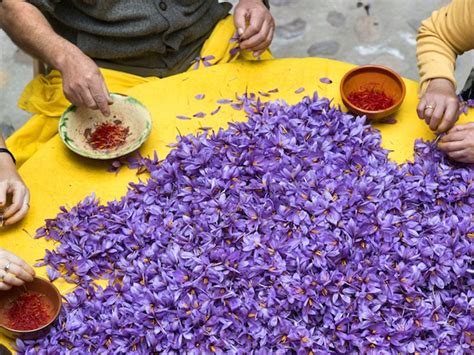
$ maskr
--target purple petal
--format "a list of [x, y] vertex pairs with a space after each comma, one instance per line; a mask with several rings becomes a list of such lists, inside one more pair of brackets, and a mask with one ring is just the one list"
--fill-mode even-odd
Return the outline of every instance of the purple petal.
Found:
[[331, 84], [333, 82], [330, 78], [326, 77], [322, 77], [321, 79], [320, 77], [320, 82], [326, 84]]
[[233, 102], [233, 100], [229, 99], [221, 99], [217, 100], [217, 103], [220, 104], [228, 104]]
[[202, 118], [206, 116], [206, 113], [203, 112], [199, 112], [195, 114], [194, 113], [193, 117], [200, 118]]
[[233, 109], [238, 110], [242, 110], [243, 106], [243, 104], [239, 103], [232, 103], [231, 106]]
[[241, 50], [241, 48], [239, 47], [235, 47], [233, 48], [232, 48], [229, 52], [231, 56], [234, 56], [238, 54]]
[[217, 114], [221, 109], [221, 106], [219, 106], [209, 114], [213, 115]]

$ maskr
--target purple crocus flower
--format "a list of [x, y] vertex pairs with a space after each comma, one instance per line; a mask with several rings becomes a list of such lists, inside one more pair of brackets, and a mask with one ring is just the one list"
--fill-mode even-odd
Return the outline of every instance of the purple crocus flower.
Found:
[[[361, 118], [341, 111], [327, 99], [309, 95], [293, 106], [280, 101], [263, 103], [257, 95], [247, 92], [231, 100], [220, 100], [220, 104], [231, 103], [249, 116], [247, 122], [230, 122], [227, 129], [214, 130], [204, 127], [198, 135], [178, 136], [166, 158], [136, 156], [127, 164], [148, 177], [132, 184], [124, 198], [102, 204], [92, 195], [71, 209], [63, 208], [35, 234], [57, 243], [38, 264], [47, 266], [50, 279], [60, 276], [76, 285], [75, 289], [64, 296], [66, 301], [58, 320], [42, 340], [16, 340], [19, 354], [54, 353], [171, 353], [300, 354], [355, 353], [374, 354], [411, 353], [468, 353], [472, 336], [473, 279], [472, 275], [474, 186], [472, 167], [452, 163], [430, 142], [416, 141], [414, 161], [399, 165], [388, 160], [388, 152], [381, 147], [381, 135]], [[97, 278], [105, 281], [105, 287], [96, 285]]]

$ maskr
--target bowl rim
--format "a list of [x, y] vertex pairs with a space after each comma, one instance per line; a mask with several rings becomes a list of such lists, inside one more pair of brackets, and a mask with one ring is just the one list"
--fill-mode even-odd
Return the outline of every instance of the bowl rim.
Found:
[[25, 334], [34, 333], [42, 330], [48, 327], [54, 322], [56, 321], [60, 313], [63, 306], [62, 303], [62, 296], [57, 287], [51, 282], [45, 278], [37, 276], [33, 278], [42, 281], [40, 282], [47, 283], [54, 290], [59, 302], [59, 306], [50, 321], [41, 327], [30, 330], [19, 330], [12, 328], [9, 327], [3, 324], [0, 325], [0, 327], [1, 327], [13, 333], [21, 334]]
[[80, 149], [74, 145], [70, 143], [70, 139], [67, 135], [66, 120], [67, 122], [67, 114], [77, 109], [77, 105], [71, 105], [61, 114], [58, 124], [58, 132], [61, 140], [70, 150], [83, 157], [98, 160], [109, 160], [118, 158], [126, 155], [138, 149], [147, 139], [150, 136], [152, 128], [152, 122], [151, 113], [144, 104], [132, 96], [114, 92], [111, 92], [111, 96], [126, 98], [131, 100], [146, 110], [148, 114], [145, 119], [145, 129], [144, 131], [134, 144], [130, 145], [127, 149], [122, 150], [118, 150], [112, 153], [94, 153]]
[[[342, 100], [346, 106], [350, 106], [348, 108], [358, 111], [365, 114], [377, 114], [387, 112], [400, 105], [403, 101], [406, 95], [406, 86], [403, 79], [399, 73], [392, 69], [384, 65], [372, 64], [363, 65], [357, 66], [346, 72], [340, 82], [340, 93]], [[397, 81], [401, 84], [402, 90], [400, 98], [396, 101], [389, 107], [385, 109], [373, 111], [363, 109], [356, 106], [349, 101], [345, 93], [343, 88], [346, 81], [347, 81], [348, 77], [361, 70], [365, 70], [366, 69], [378, 69], [389, 73], [395, 77]]]

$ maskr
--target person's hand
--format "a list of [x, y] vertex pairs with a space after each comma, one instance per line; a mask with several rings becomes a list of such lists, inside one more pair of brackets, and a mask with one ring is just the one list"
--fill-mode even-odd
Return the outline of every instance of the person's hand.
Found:
[[447, 134], [441, 138], [438, 144], [439, 149], [445, 152], [448, 156], [454, 160], [465, 163], [474, 163], [474, 121], [466, 124], [456, 126], [450, 130], [449, 130]]
[[[29, 203], [30, 197], [28, 189], [19, 175], [14, 164], [9, 155], [4, 154], [0, 154], [0, 228], [4, 225], [11, 225], [19, 221], [27, 214], [29, 207]], [[7, 204], [11, 199], [11, 204], [7, 205]]]
[[110, 110], [109, 105], [113, 103], [103, 77], [96, 63], [91, 59], [78, 50], [73, 53], [68, 55], [58, 68], [62, 75], [63, 81], [63, 89], [65, 97], [72, 103], [79, 107], [87, 107], [91, 109], [99, 109], [105, 117], [110, 115]]
[[34, 276], [35, 276], [35, 272], [32, 267], [28, 265], [25, 261], [8, 251], [0, 248], [0, 291], [10, 290], [9, 289], [14, 286], [20, 286], [27, 282], [32, 281]]
[[272, 41], [275, 27], [275, 22], [268, 8], [263, 4], [262, 0], [240, 0], [235, 9], [234, 14], [234, 22], [240, 37], [240, 48], [246, 50], [252, 51], [254, 56], [257, 57], [261, 55], [270, 45]]
[[459, 116], [459, 101], [455, 91], [454, 85], [447, 79], [438, 78], [431, 80], [425, 93], [421, 99], [417, 108], [417, 112], [420, 119], [424, 119], [432, 131], [439, 133], [444, 133], [453, 127]]

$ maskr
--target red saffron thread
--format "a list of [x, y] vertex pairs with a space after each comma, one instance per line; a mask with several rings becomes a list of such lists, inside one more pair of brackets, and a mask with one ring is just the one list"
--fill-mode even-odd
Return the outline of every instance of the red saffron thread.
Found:
[[121, 125], [120, 120], [119, 123], [104, 122], [97, 126], [96, 128], [90, 135], [88, 142], [93, 148], [100, 150], [106, 150], [115, 149], [125, 143], [130, 131], [129, 127], [125, 127]]
[[41, 327], [47, 324], [51, 319], [51, 307], [49, 307], [45, 295], [35, 292], [26, 292], [21, 295], [14, 301], [12, 305], [7, 311], [8, 327], [17, 330], [33, 330]]
[[374, 89], [364, 89], [360, 89], [349, 94], [348, 99], [352, 104], [361, 109], [369, 111], [378, 111], [386, 109], [392, 106], [394, 102], [392, 98], [388, 96], [382, 91], [378, 91]]

